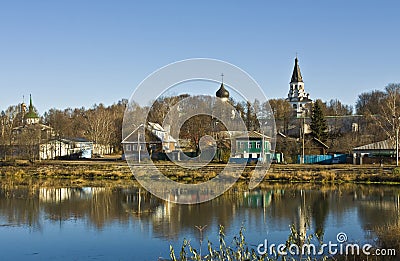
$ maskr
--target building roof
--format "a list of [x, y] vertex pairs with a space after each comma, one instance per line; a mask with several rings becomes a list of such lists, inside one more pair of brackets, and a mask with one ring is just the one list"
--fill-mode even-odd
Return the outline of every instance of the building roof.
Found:
[[229, 91], [225, 89], [224, 85], [222, 82], [220, 87], [216, 93], [216, 95], [217, 97], [222, 99], [223, 98], [229, 98]]
[[265, 139], [270, 139], [270, 137], [268, 136], [255, 131], [250, 131], [248, 132], [246, 133], [248, 134], [243, 134], [236, 137], [234, 138], [239, 139], [262, 139], [263, 135]]
[[39, 117], [35, 111], [32, 103], [32, 98], [30, 94], [30, 100], [29, 109], [27, 113], [25, 114], [25, 118], [39, 118]]
[[[136, 134], [141, 130], [139, 129], [143, 129], [142, 132], [143, 134], [145, 130], [144, 125], [145, 124], [140, 124], [139, 126], [135, 128], [132, 132], [123, 139], [121, 143], [131, 143], [130, 139], [134, 134], [138, 135]], [[134, 137], [137, 141], [139, 138], [139, 142], [141, 142], [145, 143], [145, 141], [141, 141], [140, 138], [141, 137]]]
[[[141, 143], [146, 143], [146, 139], [143, 135], [146, 131], [150, 132], [154, 137], [160, 140], [160, 142], [165, 142], [176, 143], [177, 141], [172, 137], [169, 134], [160, 124], [156, 123], [148, 122], [148, 124], [144, 125], [145, 124], [141, 124], [136, 128], [128, 135], [123, 139], [121, 143], [132, 143], [130, 140], [132, 136], [136, 143], [138, 139], [137, 135], [139, 131], [140, 138], [139, 139]], [[164, 133], [164, 135], [160, 135], [160, 132]], [[152, 141], [152, 143], [154, 142], [156, 141]]]
[[295, 61], [295, 63], [291, 79], [291, 83], [298, 82], [303, 82], [302, 76], [301, 75], [300, 68], [298, 64], [298, 59], [296, 56]]
[[329, 149], [329, 146], [327, 145], [323, 142], [317, 138], [315, 137], [313, 137], [312, 140], [317, 142], [319, 144], [327, 149]]
[[386, 140], [369, 144], [353, 148], [353, 151], [372, 150], [394, 150], [394, 146], [393, 141], [392, 141], [389, 139]]

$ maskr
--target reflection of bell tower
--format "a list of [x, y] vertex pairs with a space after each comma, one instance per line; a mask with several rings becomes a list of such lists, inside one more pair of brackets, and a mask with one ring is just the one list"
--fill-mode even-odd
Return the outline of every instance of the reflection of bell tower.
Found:
[[305, 92], [304, 85], [304, 84], [298, 63], [298, 59], [296, 55], [295, 62], [295, 63], [291, 79], [289, 93], [288, 92], [288, 97], [286, 100], [292, 105], [293, 109], [296, 113], [296, 116], [301, 116], [305, 111], [305, 105], [312, 102], [313, 101], [309, 98], [309, 94]]

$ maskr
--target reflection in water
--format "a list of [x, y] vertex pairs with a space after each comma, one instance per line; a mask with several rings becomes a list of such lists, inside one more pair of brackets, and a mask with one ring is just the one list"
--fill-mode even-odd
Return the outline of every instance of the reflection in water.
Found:
[[[195, 227], [207, 225], [204, 235], [205, 239], [214, 235], [219, 224], [224, 225], [227, 233], [236, 234], [242, 224], [246, 227], [248, 239], [255, 245], [267, 236], [276, 236], [276, 240], [284, 240], [289, 232], [288, 226], [293, 223], [300, 233], [300, 237], [304, 237], [307, 227], [320, 238], [324, 238], [328, 231], [331, 235], [329, 240], [341, 230], [346, 229], [350, 239], [361, 241], [374, 240], [373, 230], [378, 226], [393, 225], [399, 226], [400, 202], [400, 188], [396, 186], [332, 185], [321, 186], [306, 184], [291, 185], [265, 184], [258, 188], [250, 191], [246, 189], [246, 185], [236, 186], [221, 196], [209, 202], [193, 205], [179, 205], [163, 201], [151, 195], [134, 182], [128, 182], [122, 185], [105, 184], [101, 186], [95, 185], [77, 186], [60, 184], [49, 187], [38, 182], [31, 181], [24, 185], [2, 180], [0, 192], [0, 227], [27, 227], [34, 231], [42, 231], [49, 223], [57, 223], [61, 226], [70, 221], [80, 221], [88, 228], [93, 228], [98, 232], [113, 230], [115, 226], [127, 229], [139, 224], [138, 234], [131, 236], [141, 238], [140, 233], [151, 233], [150, 243], [155, 238], [164, 243], [159, 247], [165, 249], [164, 253], [168, 253], [168, 242], [179, 242], [184, 237], [193, 237], [198, 239], [199, 234]], [[360, 228], [358, 232], [356, 224]]]

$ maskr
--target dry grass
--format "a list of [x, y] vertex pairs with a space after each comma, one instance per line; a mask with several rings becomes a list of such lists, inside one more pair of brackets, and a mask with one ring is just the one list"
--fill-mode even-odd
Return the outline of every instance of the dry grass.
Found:
[[376, 228], [376, 232], [379, 239], [379, 245], [383, 248], [395, 248], [398, 253], [400, 254], [400, 225], [387, 225], [385, 226]]
[[[264, 181], [274, 181], [294, 183], [300, 182], [307, 183], [321, 183], [325, 184], [334, 183], [396, 183], [400, 183], [400, 175], [393, 173], [393, 167], [387, 167], [383, 168], [373, 165], [365, 166], [343, 165], [275, 165], [274, 163], [266, 174]], [[74, 179], [78, 178], [91, 179], [130, 179], [134, 176], [125, 162], [78, 161], [45, 161], [31, 164], [25, 162], [9, 164], [3, 164], [0, 168], [0, 176], [11, 176], [45, 178], [53, 178]], [[170, 162], [156, 163], [156, 166], [166, 176], [176, 181], [186, 183], [195, 183], [207, 181], [215, 177], [226, 166], [221, 164], [212, 164], [197, 170], [184, 170]], [[250, 166], [244, 169], [240, 180], [245, 181], [249, 181], [254, 166]], [[153, 171], [151, 166], [138, 166], [138, 172], [147, 175]]]

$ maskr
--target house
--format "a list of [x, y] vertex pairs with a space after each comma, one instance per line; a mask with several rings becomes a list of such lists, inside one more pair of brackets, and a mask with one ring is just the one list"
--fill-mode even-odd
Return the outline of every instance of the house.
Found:
[[353, 164], [357, 164], [378, 163], [382, 163], [383, 158], [396, 158], [396, 144], [394, 140], [389, 139], [381, 141], [353, 148]]
[[145, 126], [142, 124], [137, 127], [128, 135], [121, 142], [123, 146], [125, 158], [131, 160], [138, 160], [139, 162], [144, 159], [149, 159], [150, 157], [147, 150], [148, 144], [148, 142], [146, 142], [145, 135], [147, 134]]
[[168, 152], [174, 151], [176, 147], [177, 143], [177, 142], [169, 133], [170, 131], [168, 125], [166, 131], [162, 126], [157, 123], [148, 122], [148, 123], [147, 127], [150, 132], [156, 136], [158, 140], [162, 141], [162, 147], [163, 151]]
[[265, 135], [255, 131], [250, 131], [235, 137], [235, 147], [234, 152], [235, 150], [234, 158], [243, 158], [259, 160], [264, 161], [268, 161], [272, 160], [274, 152], [271, 149], [271, 138]]
[[157, 123], [148, 122], [146, 125], [142, 124], [135, 128], [130, 134], [126, 136], [122, 142], [124, 149], [126, 159], [139, 160], [148, 159], [154, 157], [158, 158], [159, 154], [166, 153], [175, 153], [177, 146], [177, 142], [169, 133], [169, 131], [165, 130], [162, 126]]
[[353, 153], [357, 155], [358, 156], [362, 156], [366, 155], [374, 157], [379, 157], [383, 156], [388, 157], [392, 156], [396, 154], [395, 147], [396, 149], [395, 142], [392, 140], [389, 139], [381, 141], [353, 148]]
[[40, 144], [39, 149], [39, 153], [40, 159], [47, 160], [45, 159], [67, 158], [69, 159], [84, 158], [88, 159], [92, 157], [93, 147], [93, 143], [83, 138], [73, 138], [71, 139], [52, 139], [46, 142]]
[[311, 136], [312, 135], [307, 135], [307, 137], [305, 137], [304, 144], [304, 151], [305, 155], [326, 155], [329, 148], [325, 143], [320, 140], [316, 138]]

